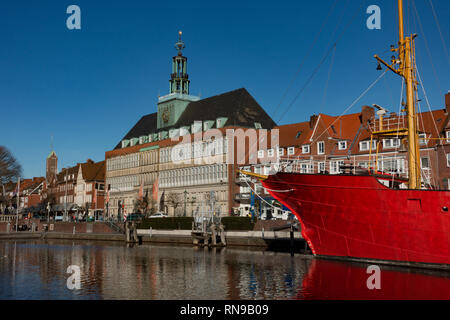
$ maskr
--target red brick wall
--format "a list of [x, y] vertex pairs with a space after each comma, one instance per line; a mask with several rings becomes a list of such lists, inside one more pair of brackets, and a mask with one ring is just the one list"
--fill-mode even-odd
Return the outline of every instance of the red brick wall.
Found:
[[76, 233], [88, 233], [89, 230], [91, 234], [92, 233], [115, 233], [107, 224], [100, 222], [92, 223], [80, 222], [82, 223], [68, 222], [57, 222], [52, 224], [54, 225], [54, 229], [50, 232], [50, 225], [49, 228], [49, 232], [73, 233], [74, 226]]
[[7, 223], [5, 222], [0, 222], [0, 232], [6, 232], [7, 230]]

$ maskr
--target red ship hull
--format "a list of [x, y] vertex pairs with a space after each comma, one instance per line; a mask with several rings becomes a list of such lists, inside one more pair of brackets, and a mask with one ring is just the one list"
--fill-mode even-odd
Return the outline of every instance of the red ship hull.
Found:
[[272, 196], [289, 208], [298, 218], [302, 226], [302, 234], [315, 255], [328, 256], [350, 259], [378, 260], [386, 262], [426, 265], [446, 268], [450, 266], [450, 213], [448, 209], [450, 202], [450, 191], [400, 190], [387, 188], [372, 176], [309, 174], [285, 173], [281, 172], [262, 181]]

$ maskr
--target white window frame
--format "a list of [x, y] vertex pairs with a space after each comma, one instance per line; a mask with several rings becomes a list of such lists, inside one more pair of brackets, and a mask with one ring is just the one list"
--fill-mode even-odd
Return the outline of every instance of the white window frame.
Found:
[[302, 148], [302, 153], [305, 154], [309, 154], [310, 152], [310, 145], [303, 145]]
[[[390, 139], [383, 139], [383, 148], [386, 149], [394, 149], [400, 147], [401, 143], [400, 139], [396, 138], [392, 138]], [[397, 145], [395, 145], [395, 142], [397, 142]], [[387, 143], [389, 140], [389, 144]]]
[[274, 155], [274, 150], [273, 149], [269, 149], [267, 152], [267, 156], [269, 157], [273, 157]]
[[449, 143], [450, 143], [450, 130], [448, 131], [446, 131], [446, 138], [447, 138], [446, 142]]
[[[317, 154], [321, 155], [324, 154], [325, 154], [325, 142], [323, 141], [319, 141], [317, 144]], [[321, 147], [320, 147], [321, 145], [323, 150], [321, 152]]]
[[289, 156], [290, 155], [294, 155], [295, 153], [295, 148], [293, 147], [289, 147], [287, 152]]
[[[326, 162], [319, 162], [318, 165], [318, 173], [325, 173], [326, 169]], [[321, 168], [323, 165], [323, 169]]]
[[364, 161], [362, 162], [358, 162], [357, 166], [364, 169], [368, 169], [369, 167], [369, 163], [368, 161]]
[[[429, 169], [430, 167], [430, 158], [428, 156], [424, 156], [420, 158], [420, 160], [421, 168], [425, 169]], [[423, 164], [423, 159], [427, 159], [428, 165], [426, 168]]]
[[300, 163], [300, 173], [307, 174], [313, 173], [313, 164], [310, 162], [303, 162], [305, 163]]
[[366, 140], [367, 141], [360, 141], [359, 146], [359, 150], [361, 151], [365, 151], [369, 150], [370, 142]]
[[427, 145], [428, 143], [428, 139], [426, 138], [428, 138], [426, 133], [422, 133], [418, 135], [419, 145]]
[[447, 167], [450, 167], [450, 154], [448, 154], [446, 155], [447, 159]]
[[339, 169], [341, 165], [345, 164], [345, 161], [343, 160], [336, 160], [334, 161], [330, 161], [330, 173], [333, 174], [337, 174], [344, 173], [342, 172], [344, 171]]
[[264, 158], [264, 150], [258, 150], [258, 158]]
[[338, 149], [341, 150], [346, 150], [347, 148], [347, 141], [339, 141], [338, 144]]
[[280, 156], [284, 156], [284, 148], [278, 148], [278, 155]]

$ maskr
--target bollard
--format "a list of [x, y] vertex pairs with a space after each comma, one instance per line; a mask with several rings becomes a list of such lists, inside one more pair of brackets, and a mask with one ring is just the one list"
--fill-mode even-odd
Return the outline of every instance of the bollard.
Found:
[[151, 239], [152, 235], [152, 227], [150, 225], [150, 235], [149, 235]]

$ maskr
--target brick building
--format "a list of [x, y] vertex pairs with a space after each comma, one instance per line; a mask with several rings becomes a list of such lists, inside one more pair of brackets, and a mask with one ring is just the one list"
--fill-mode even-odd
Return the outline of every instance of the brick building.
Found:
[[117, 145], [114, 150], [105, 152], [106, 168], [106, 181], [110, 194], [108, 209], [109, 215], [115, 217], [135, 211], [140, 190], [145, 194], [155, 195], [154, 207], [171, 215], [191, 215], [213, 210], [220, 215], [229, 215], [237, 204], [237, 195], [241, 192], [235, 182], [236, 161], [239, 154], [233, 152], [233, 160], [228, 161], [230, 144], [226, 135], [226, 130], [269, 130], [275, 127], [275, 123], [249, 93], [243, 88], [204, 99], [189, 95], [189, 84], [187, 72], [187, 59], [181, 54], [181, 47], [185, 47], [180, 39], [177, 43], [178, 53], [173, 59], [169, 94], [158, 98], [157, 112], [142, 117]]
[[76, 213], [81, 212], [88, 214], [93, 217], [95, 213], [102, 213], [104, 206], [104, 191], [105, 169], [105, 161], [95, 163], [93, 160], [89, 159], [84, 163], [78, 163], [74, 167], [62, 168], [60, 172], [47, 184], [44, 199], [44, 203], [50, 203], [50, 210], [53, 215], [65, 215], [67, 212], [68, 218]]

